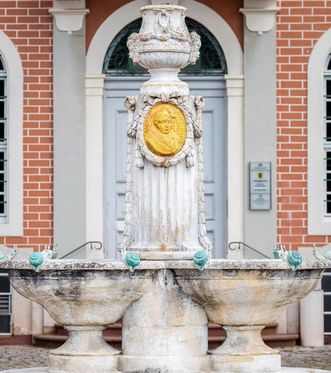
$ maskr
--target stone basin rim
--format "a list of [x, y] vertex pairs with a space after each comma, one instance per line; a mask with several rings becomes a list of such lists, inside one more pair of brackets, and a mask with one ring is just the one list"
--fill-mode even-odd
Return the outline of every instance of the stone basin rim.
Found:
[[[54, 270], [59, 271], [66, 270], [97, 271], [108, 270], [129, 271], [128, 266], [120, 260], [108, 259], [93, 260], [89, 259], [52, 259], [44, 263], [39, 271], [50, 271]], [[206, 266], [205, 271], [224, 270], [291, 270], [290, 266], [279, 259], [241, 259], [237, 260], [227, 259], [211, 259]], [[147, 270], [160, 270], [164, 269], [181, 270], [199, 270], [192, 260], [170, 260], [166, 261], [154, 260], [143, 260], [134, 271]], [[33, 270], [32, 266], [29, 264], [28, 260], [12, 260], [0, 262], [0, 269], [17, 270]], [[327, 268], [327, 265], [316, 260], [303, 262], [296, 271], [304, 270], [323, 269]]]

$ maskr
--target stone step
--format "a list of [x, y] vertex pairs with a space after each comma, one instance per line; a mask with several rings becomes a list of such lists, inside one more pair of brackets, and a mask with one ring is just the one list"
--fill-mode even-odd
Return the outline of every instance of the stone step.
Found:
[[0, 345], [28, 345], [32, 344], [32, 335], [4, 335], [0, 336]]

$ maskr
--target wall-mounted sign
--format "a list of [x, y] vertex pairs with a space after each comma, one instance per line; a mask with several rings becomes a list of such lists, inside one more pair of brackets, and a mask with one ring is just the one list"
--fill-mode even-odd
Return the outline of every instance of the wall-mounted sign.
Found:
[[249, 165], [250, 189], [250, 210], [271, 210], [271, 162], [250, 162]]

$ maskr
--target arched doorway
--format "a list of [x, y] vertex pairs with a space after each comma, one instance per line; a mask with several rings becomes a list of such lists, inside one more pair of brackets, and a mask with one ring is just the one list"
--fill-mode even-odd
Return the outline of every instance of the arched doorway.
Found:
[[[187, 66], [182, 72], [181, 78], [189, 83], [192, 95], [203, 95], [206, 103], [203, 114], [204, 123], [205, 173], [205, 194], [207, 229], [209, 235], [214, 245], [214, 255], [218, 257], [224, 257], [227, 241], [227, 163], [227, 139], [226, 90], [224, 76], [227, 72], [226, 60], [223, 51], [216, 38], [200, 23], [188, 17], [187, 24], [190, 31], [196, 31], [200, 34], [202, 41], [199, 60], [196, 65]], [[104, 168], [104, 220], [103, 239], [106, 250], [106, 257], [113, 257], [115, 249], [123, 231], [124, 205], [126, 182], [125, 174], [126, 166], [126, 133], [127, 113], [123, 104], [125, 96], [138, 94], [141, 83], [149, 77], [145, 69], [134, 65], [128, 56], [128, 50], [126, 46], [127, 37], [132, 33], [140, 31], [141, 19], [137, 19], [126, 26], [115, 36], [108, 49], [104, 60], [103, 71], [106, 77], [104, 84], [104, 126], [103, 130]]]

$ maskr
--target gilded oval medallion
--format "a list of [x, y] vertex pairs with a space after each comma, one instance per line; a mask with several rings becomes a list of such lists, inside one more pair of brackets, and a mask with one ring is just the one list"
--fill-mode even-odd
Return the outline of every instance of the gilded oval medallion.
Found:
[[174, 156], [181, 150], [185, 143], [187, 130], [186, 121], [184, 114], [175, 104], [161, 103], [151, 108], [148, 112], [144, 121], [144, 139], [146, 144], [150, 151], [159, 156]]

